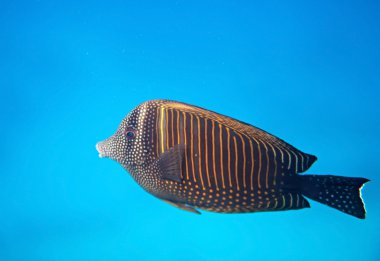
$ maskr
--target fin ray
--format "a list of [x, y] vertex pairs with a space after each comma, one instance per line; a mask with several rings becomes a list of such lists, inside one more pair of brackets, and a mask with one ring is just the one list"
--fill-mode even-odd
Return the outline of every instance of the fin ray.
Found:
[[180, 145], [176, 145], [172, 147], [161, 155], [157, 161], [157, 164], [163, 179], [171, 180], [173, 181], [180, 182], [181, 180], [181, 173], [182, 163], [184, 155], [184, 152], [185, 146], [181, 144]]
[[302, 194], [307, 197], [341, 211], [345, 213], [364, 220], [366, 213], [363, 200], [361, 196], [361, 190], [364, 184], [370, 180], [364, 178], [346, 177], [330, 175], [304, 175], [298, 177], [300, 180], [300, 185]]

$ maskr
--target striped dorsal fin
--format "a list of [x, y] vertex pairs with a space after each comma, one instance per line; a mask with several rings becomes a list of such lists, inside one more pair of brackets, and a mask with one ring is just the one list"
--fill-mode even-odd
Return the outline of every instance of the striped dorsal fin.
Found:
[[300, 173], [305, 171], [317, 160], [316, 156], [305, 153], [302, 152], [291, 145], [261, 129], [246, 123], [218, 113], [204, 109], [200, 107], [190, 105], [183, 103], [167, 100], [162, 103], [163, 107], [177, 110], [193, 114], [216, 121], [223, 125], [256, 141], [258, 140], [263, 143], [276, 148], [280, 152], [278, 156], [287, 168], [290, 173]]

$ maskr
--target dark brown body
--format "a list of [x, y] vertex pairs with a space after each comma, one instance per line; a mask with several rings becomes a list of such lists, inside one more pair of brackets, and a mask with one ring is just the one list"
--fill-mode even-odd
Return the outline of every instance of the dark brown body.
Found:
[[300, 208], [310, 206], [300, 193], [283, 192], [283, 177], [305, 171], [315, 160], [315, 157], [301, 152], [293, 147], [261, 130], [246, 124], [210, 111], [180, 103], [165, 101], [153, 101], [148, 106], [150, 115], [155, 115], [155, 128], [143, 128], [150, 133], [152, 149], [156, 158], [172, 147], [181, 144], [185, 145], [185, 151], [182, 163], [181, 182], [166, 180], [161, 180], [159, 187], [163, 186], [158, 193], [154, 190], [149, 192], [173, 201], [178, 201], [204, 209], [220, 212], [243, 212], [281, 209]]
[[302, 176], [297, 174], [307, 170], [315, 161], [317, 157], [302, 152], [278, 138], [256, 127], [217, 113], [184, 103], [165, 100], [152, 100], [139, 105], [124, 119], [115, 135], [97, 145], [101, 156], [110, 157], [122, 164], [142, 187], [152, 194], [178, 207], [195, 212], [194, 207], [216, 212], [232, 213], [297, 209], [310, 207], [303, 195], [360, 218], [364, 218], [365, 212], [363, 203], [360, 196], [360, 189], [367, 179], [359, 178], [350, 178], [328, 175], [308, 175]]

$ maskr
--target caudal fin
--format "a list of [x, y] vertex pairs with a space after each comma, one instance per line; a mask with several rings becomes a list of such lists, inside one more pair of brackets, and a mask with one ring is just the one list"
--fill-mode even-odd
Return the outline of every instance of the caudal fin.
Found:
[[361, 197], [361, 189], [365, 183], [369, 181], [367, 178], [356, 178], [328, 175], [299, 175], [301, 191], [303, 195], [311, 199], [327, 205], [343, 212], [361, 219], [364, 219], [366, 213], [363, 201]]

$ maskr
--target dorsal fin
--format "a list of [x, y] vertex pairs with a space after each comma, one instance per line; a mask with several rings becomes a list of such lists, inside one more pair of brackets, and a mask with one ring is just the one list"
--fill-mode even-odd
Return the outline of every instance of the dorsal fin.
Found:
[[215, 121], [227, 127], [232, 129], [232, 130], [252, 139], [256, 142], [265, 143], [265, 146], [272, 146], [274, 149], [278, 150], [280, 155], [278, 155], [286, 167], [288, 172], [293, 173], [300, 173], [305, 171], [316, 161], [317, 157], [306, 153], [304, 153], [277, 137], [261, 129], [246, 123], [218, 113], [204, 109], [203, 108], [179, 102], [171, 101], [163, 101], [162, 106], [166, 108], [174, 109], [185, 112], [194, 114], [200, 117], [207, 118]]

